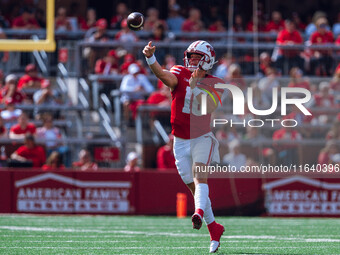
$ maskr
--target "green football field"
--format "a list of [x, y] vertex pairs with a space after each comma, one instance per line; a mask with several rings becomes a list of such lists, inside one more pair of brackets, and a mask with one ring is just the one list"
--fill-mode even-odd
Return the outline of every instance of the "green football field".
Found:
[[[7, 254], [208, 254], [210, 238], [206, 227], [202, 226], [202, 230], [192, 230], [190, 218], [180, 219], [173, 217], [97, 216], [45, 216], [19, 215], [0, 215], [0, 254]], [[227, 230], [223, 236], [218, 254], [340, 254], [340, 219], [328, 218], [271, 218], [249, 217], [217, 217], [217, 221], [223, 224]]]

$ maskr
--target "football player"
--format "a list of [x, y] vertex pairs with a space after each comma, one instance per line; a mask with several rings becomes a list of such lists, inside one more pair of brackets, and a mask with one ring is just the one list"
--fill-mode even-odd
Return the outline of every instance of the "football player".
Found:
[[[203, 218], [211, 236], [210, 253], [216, 252], [220, 244], [220, 239], [224, 231], [224, 227], [220, 224], [216, 223], [214, 217], [209, 196], [209, 188], [207, 182], [209, 172], [203, 171], [197, 171], [197, 169], [203, 169], [212, 162], [219, 162], [218, 142], [212, 133], [210, 128], [211, 114], [217, 107], [217, 103], [222, 95], [224, 90], [213, 88], [216, 83], [224, 83], [224, 81], [206, 72], [212, 68], [215, 63], [215, 52], [212, 46], [205, 41], [200, 40], [192, 43], [184, 53], [184, 66], [178, 65], [173, 66], [169, 71], [163, 69], [156, 59], [154, 55], [156, 48], [151, 41], [144, 47], [143, 53], [150, 68], [157, 78], [161, 80], [171, 91], [172, 96], [171, 111], [171, 117], [172, 133], [174, 136], [174, 153], [176, 161], [176, 166], [181, 177], [184, 182], [189, 188], [194, 196], [195, 206], [195, 212], [192, 217], [193, 229], [201, 229]], [[202, 114], [198, 109], [202, 102], [202, 94], [206, 94], [206, 114]]]

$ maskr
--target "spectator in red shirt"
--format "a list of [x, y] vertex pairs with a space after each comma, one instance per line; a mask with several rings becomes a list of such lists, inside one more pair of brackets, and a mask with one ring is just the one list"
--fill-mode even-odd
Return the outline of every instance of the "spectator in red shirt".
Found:
[[260, 55], [260, 59], [259, 72], [261, 76], [265, 76], [267, 71], [265, 70], [268, 68], [273, 68], [274, 66], [271, 60], [271, 58], [268, 52], [262, 52]]
[[266, 31], [269, 32], [278, 32], [284, 29], [284, 21], [282, 20], [282, 16], [280, 12], [278, 11], [273, 11], [272, 14], [272, 20], [267, 23], [266, 27]]
[[91, 28], [95, 28], [96, 26], [97, 21], [97, 17], [96, 10], [92, 8], [88, 8], [86, 14], [86, 21], [81, 23], [80, 26], [81, 29], [83, 30], [87, 30]]
[[122, 74], [126, 74], [130, 73], [128, 71], [129, 66], [134, 63], [137, 64], [140, 69], [140, 73], [143, 74], [147, 74], [147, 72], [143, 66], [142, 66], [140, 62], [136, 61], [136, 60], [133, 54], [132, 54], [129, 53], [124, 56], [124, 61], [120, 67], [120, 73]]
[[98, 74], [108, 75], [111, 74], [117, 74], [119, 70], [118, 67], [118, 58], [115, 50], [110, 50], [107, 54], [107, 56], [102, 59], [97, 60], [96, 62], [95, 69], [95, 73]]
[[262, 13], [262, 11], [258, 10], [256, 14], [257, 16], [258, 21], [257, 22], [257, 27], [254, 23], [253, 15], [250, 20], [247, 24], [246, 27], [246, 31], [252, 32], [256, 31], [257, 32], [264, 32], [266, 31], [266, 27], [264, 19]]
[[35, 135], [36, 131], [36, 127], [33, 123], [29, 123], [28, 120], [29, 120], [28, 115], [24, 112], [22, 112], [18, 119], [18, 124], [15, 125], [11, 127], [9, 135], [9, 138], [14, 139], [22, 139], [28, 134]]
[[[333, 62], [332, 54], [332, 50], [322, 49], [311, 50], [312, 56], [310, 63], [310, 71], [311, 75], [319, 75], [323, 74], [329, 76], [331, 75], [331, 70]], [[311, 35], [310, 40], [312, 46], [318, 44], [330, 44], [334, 42], [334, 37], [332, 32], [327, 30], [327, 19], [321, 16], [315, 23], [317, 30]]]
[[9, 74], [6, 78], [5, 81], [5, 85], [0, 91], [0, 103], [5, 103], [7, 99], [9, 99], [13, 100], [14, 104], [18, 103], [22, 103], [25, 97], [25, 96], [22, 92], [18, 91], [17, 86], [17, 76], [13, 74]]
[[288, 72], [292, 67], [296, 66], [303, 70], [304, 62], [300, 55], [301, 50], [291, 49], [281, 49], [279, 46], [282, 45], [301, 45], [303, 42], [303, 40], [300, 33], [296, 30], [295, 25], [291, 20], [285, 20], [285, 30], [280, 31], [277, 37], [276, 43], [279, 47], [274, 53], [274, 58], [276, 58], [276, 63], [278, 68], [282, 70], [285, 63], [287, 64], [288, 68], [284, 73], [288, 74]]
[[71, 23], [67, 17], [67, 11], [65, 7], [59, 7], [57, 11], [57, 14], [55, 18], [55, 30], [58, 31], [71, 31], [72, 29]]
[[124, 168], [124, 171], [127, 172], [138, 172], [140, 171], [140, 167], [138, 165], [138, 161], [139, 157], [137, 153], [135, 152], [130, 152], [127, 157], [126, 162], [127, 162]]
[[293, 67], [290, 71], [290, 74], [291, 80], [288, 85], [288, 87], [299, 88], [304, 88], [308, 90], [310, 90], [310, 85], [308, 81], [302, 78], [303, 73], [301, 69], [297, 67]]
[[46, 160], [46, 157], [45, 152], [43, 147], [35, 144], [35, 140], [33, 136], [31, 135], [26, 135], [24, 141], [24, 145], [20, 147], [11, 155], [11, 159], [16, 160], [22, 162], [32, 162], [34, 167], [39, 168], [37, 167], [42, 167]]
[[110, 27], [113, 29], [121, 29], [121, 23], [123, 19], [126, 19], [129, 13], [127, 6], [124, 2], [120, 2], [122, 3], [118, 3], [116, 7], [116, 13], [111, 19], [110, 23]]
[[158, 149], [157, 154], [157, 169], [161, 171], [164, 170], [176, 170], [175, 158], [173, 152], [173, 142], [174, 138], [173, 135], [169, 135], [167, 144], [166, 144]]
[[22, 12], [21, 16], [18, 17], [13, 20], [12, 24], [12, 28], [17, 29], [38, 29], [40, 28], [39, 24], [35, 18], [34, 16], [34, 12], [31, 8], [27, 7], [22, 8]]
[[199, 9], [193, 8], [189, 10], [189, 17], [183, 22], [181, 30], [185, 32], [199, 32], [203, 30], [204, 29], [204, 25], [201, 19], [201, 12]]
[[28, 64], [25, 68], [25, 72], [26, 74], [19, 79], [18, 84], [18, 90], [21, 90], [27, 88], [39, 89], [41, 88], [41, 84], [44, 79], [38, 75], [38, 70], [35, 64]]
[[[302, 139], [301, 135], [292, 127], [283, 127], [273, 133], [273, 144], [278, 154], [278, 160], [279, 160], [278, 164], [288, 165], [297, 163], [297, 150], [298, 144], [297, 146], [298, 141]], [[286, 142], [288, 143], [281, 144], [277, 142]]]
[[62, 163], [61, 159], [61, 155], [57, 152], [55, 151], [54, 150], [48, 158], [47, 158], [46, 162], [47, 163], [42, 166], [42, 170], [46, 171], [53, 170], [64, 170], [65, 168], [65, 167]]
[[93, 171], [98, 170], [98, 164], [92, 161], [92, 157], [88, 149], [82, 149], [79, 153], [79, 161], [75, 162], [72, 163], [73, 168], [76, 169], [83, 171]]

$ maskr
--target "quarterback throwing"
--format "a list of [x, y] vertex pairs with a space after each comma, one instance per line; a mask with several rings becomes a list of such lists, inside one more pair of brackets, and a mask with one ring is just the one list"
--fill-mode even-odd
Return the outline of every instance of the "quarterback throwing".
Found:
[[[224, 227], [220, 224], [216, 223], [214, 217], [209, 196], [209, 188], [207, 182], [209, 172], [195, 172], [194, 169], [201, 168], [210, 165], [211, 162], [219, 162], [218, 142], [212, 133], [210, 128], [211, 114], [217, 107], [217, 103], [220, 99], [224, 90], [214, 89], [214, 85], [218, 83], [224, 83], [224, 81], [207, 73], [212, 68], [215, 63], [215, 52], [212, 46], [205, 41], [198, 40], [192, 43], [184, 53], [184, 66], [178, 65], [173, 66], [170, 70], [163, 70], [154, 55], [156, 48], [151, 41], [143, 48], [143, 53], [149, 66], [152, 71], [171, 91], [172, 98], [171, 111], [171, 117], [172, 133], [174, 136], [174, 153], [176, 161], [176, 166], [183, 181], [191, 191], [194, 197], [195, 205], [195, 212], [192, 217], [193, 229], [201, 229], [203, 219], [208, 228], [211, 237], [210, 252], [216, 252], [220, 244], [220, 239], [224, 231]], [[200, 114], [199, 107], [202, 103], [206, 103], [207, 114], [203, 115]], [[206, 102], [202, 102], [202, 93], [207, 94]]]

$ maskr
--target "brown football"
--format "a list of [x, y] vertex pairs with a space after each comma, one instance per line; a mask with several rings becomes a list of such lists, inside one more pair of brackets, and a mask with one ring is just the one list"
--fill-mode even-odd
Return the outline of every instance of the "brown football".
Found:
[[136, 31], [143, 29], [143, 27], [145, 19], [143, 15], [144, 14], [142, 14], [138, 12], [134, 12], [130, 14], [129, 15], [127, 18], [127, 24], [129, 28], [130, 29]]

